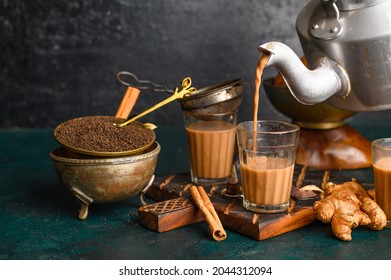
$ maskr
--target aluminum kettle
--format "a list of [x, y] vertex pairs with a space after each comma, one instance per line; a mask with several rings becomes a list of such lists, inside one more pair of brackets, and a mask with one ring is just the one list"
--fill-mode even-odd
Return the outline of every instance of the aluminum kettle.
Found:
[[324, 101], [335, 107], [355, 112], [364, 111], [378, 111], [391, 109], [391, 0], [311, 0], [300, 12], [296, 21], [296, 28], [309, 68], [304, 66], [297, 55], [287, 46], [278, 42], [270, 42], [257, 47], [261, 53], [269, 53], [270, 57], [266, 66], [274, 66], [279, 70], [291, 92], [299, 102], [306, 104], [316, 104]]

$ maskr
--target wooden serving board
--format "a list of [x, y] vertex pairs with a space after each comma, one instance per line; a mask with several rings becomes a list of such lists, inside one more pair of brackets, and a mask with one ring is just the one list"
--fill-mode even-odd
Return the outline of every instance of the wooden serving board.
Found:
[[[241, 198], [228, 198], [221, 195], [221, 191], [224, 190], [225, 186], [206, 186], [204, 190], [208, 193], [218, 215], [224, 227], [231, 230], [257, 240], [264, 240], [297, 229], [314, 222], [316, 218], [312, 209], [313, 203], [320, 198], [319, 195], [311, 198], [306, 198], [298, 197], [292, 192], [292, 201], [293, 208], [284, 213], [270, 214], [260, 214], [249, 211], [243, 207]], [[138, 212], [139, 222], [144, 226], [157, 232], [164, 232], [199, 222], [204, 220], [203, 216], [194, 203], [191, 196], [189, 189], [192, 185], [189, 174], [176, 174], [168, 176], [158, 177], [148, 191], [146, 195], [158, 202], [140, 207]], [[294, 176], [294, 186], [298, 188], [308, 185], [315, 185], [320, 187], [329, 181], [340, 183], [350, 180], [352, 178], [340, 178], [337, 172], [335, 174], [327, 171], [313, 170], [308, 169], [302, 166], [296, 166]]]

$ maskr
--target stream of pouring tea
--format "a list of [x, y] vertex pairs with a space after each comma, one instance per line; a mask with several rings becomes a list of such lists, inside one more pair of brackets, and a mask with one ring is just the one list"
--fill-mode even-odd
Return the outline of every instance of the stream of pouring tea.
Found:
[[[258, 111], [259, 105], [259, 93], [261, 85], [261, 80], [264, 68], [268, 61], [270, 56], [271, 55], [267, 53], [263, 53], [259, 61], [258, 65], [256, 69], [254, 84], [254, 100], [253, 125], [254, 137], [255, 139], [255, 134], [257, 130]], [[254, 150], [255, 148], [255, 140], [254, 142]]]
[[253, 128], [255, 132], [256, 130], [257, 122], [258, 118], [259, 98], [259, 92], [261, 85], [261, 80], [264, 68], [268, 61], [270, 56], [268, 53], [263, 53], [259, 61], [258, 65], [256, 69], [254, 85], [254, 102], [253, 123]]

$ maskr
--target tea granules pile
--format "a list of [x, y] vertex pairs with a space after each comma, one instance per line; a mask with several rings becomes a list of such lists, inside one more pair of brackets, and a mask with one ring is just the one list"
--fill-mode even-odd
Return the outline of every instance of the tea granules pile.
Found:
[[57, 140], [64, 145], [83, 150], [97, 152], [125, 152], [135, 150], [146, 146], [152, 143], [155, 139], [155, 135], [153, 131], [145, 128], [141, 125], [136, 123], [132, 123], [121, 127], [114, 125], [114, 123], [120, 123], [124, 120], [113, 117], [99, 116], [91, 116], [89, 117], [85, 117], [73, 119], [65, 122], [58, 126], [55, 131], [55, 136]]

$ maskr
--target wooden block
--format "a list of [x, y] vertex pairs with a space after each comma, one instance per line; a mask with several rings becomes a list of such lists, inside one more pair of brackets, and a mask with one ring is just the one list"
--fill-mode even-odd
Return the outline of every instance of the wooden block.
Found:
[[223, 225], [227, 228], [235, 232], [239, 233], [257, 240], [263, 240], [297, 229], [314, 222], [316, 218], [311, 205], [303, 206], [305, 205], [296, 205], [291, 213], [262, 214], [258, 213], [254, 213], [247, 210], [242, 206], [242, 201], [239, 200], [229, 204], [219, 202], [213, 203]]
[[203, 221], [204, 217], [190, 197], [180, 197], [169, 200], [143, 206], [139, 207], [138, 214], [139, 218], [139, 222], [146, 227], [157, 232], [164, 232], [181, 227]]

